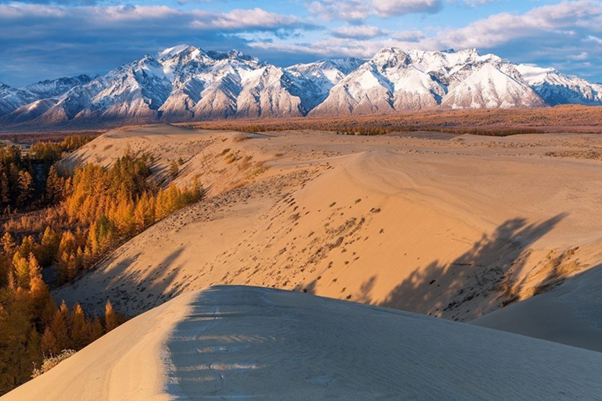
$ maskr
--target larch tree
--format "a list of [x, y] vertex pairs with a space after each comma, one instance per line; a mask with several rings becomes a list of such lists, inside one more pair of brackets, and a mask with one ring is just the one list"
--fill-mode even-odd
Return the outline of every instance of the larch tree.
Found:
[[17, 199], [17, 203], [21, 205], [25, 205], [31, 199], [34, 188], [33, 183], [33, 179], [31, 175], [28, 171], [19, 171], [18, 186], [19, 193]]
[[105, 306], [105, 328], [106, 332], [108, 332], [112, 330], [118, 326], [119, 324], [119, 320], [117, 315], [113, 308], [112, 304], [111, 304], [110, 300], [108, 300]]
[[90, 331], [89, 324], [79, 303], [76, 303], [73, 309], [72, 316], [72, 330], [71, 334], [72, 344], [72, 348], [76, 350], [80, 350], [88, 344], [90, 335], [89, 333]]

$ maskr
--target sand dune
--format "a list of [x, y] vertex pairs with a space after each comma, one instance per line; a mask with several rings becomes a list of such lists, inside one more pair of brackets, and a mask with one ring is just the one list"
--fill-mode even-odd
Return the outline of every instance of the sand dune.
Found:
[[[421, 134], [370, 137], [337, 135], [323, 132], [296, 131], [255, 135], [246, 140], [237, 140], [233, 132], [196, 131], [161, 126], [107, 133], [73, 155], [73, 161], [111, 162], [125, 150], [152, 152], [156, 160], [155, 173], [160, 178], [171, 160], [181, 154], [185, 162], [177, 182], [185, 183], [197, 173], [209, 191], [207, 199], [162, 221], [125, 244], [92, 271], [73, 284], [54, 292], [57, 300], [80, 301], [87, 308], [101, 308], [108, 296], [120, 310], [135, 316], [179, 294], [217, 284], [241, 284], [292, 289], [325, 296], [402, 309], [454, 320], [469, 321], [559, 286], [567, 279], [600, 264], [602, 260], [599, 203], [602, 198], [602, 165], [591, 152], [602, 147], [602, 139], [593, 135], [524, 135], [501, 138]], [[571, 344], [580, 345], [578, 332]]]
[[577, 346], [602, 352], [602, 285], [602, 268], [598, 266], [568, 280], [561, 286], [540, 295], [484, 316], [471, 322], [476, 325], [503, 330], [565, 344]]
[[186, 400], [258, 398], [263, 399], [365, 399], [470, 400], [596, 399], [602, 391], [602, 354], [494, 330], [404, 312], [271, 289], [235, 286], [219, 286], [184, 295], [128, 322], [42, 376], [9, 393], [3, 400], [156, 400], [179, 399]]

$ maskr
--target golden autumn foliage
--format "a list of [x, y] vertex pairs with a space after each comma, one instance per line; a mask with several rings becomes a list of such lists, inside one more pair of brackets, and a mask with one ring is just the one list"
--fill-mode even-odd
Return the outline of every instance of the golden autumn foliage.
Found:
[[9, 284], [0, 289], [0, 395], [30, 379], [33, 370], [41, 365], [45, 358], [51, 358], [60, 354], [66, 349], [79, 350], [105, 333], [116, 327], [124, 321], [124, 317], [112, 310], [109, 318], [110, 324], [103, 326], [99, 317], [87, 318], [79, 304], [75, 305], [71, 312], [64, 302], [58, 309], [52, 298], [49, 290], [42, 278], [41, 268], [32, 252], [26, 259], [17, 251], [14, 257], [22, 271], [18, 280], [9, 280]]
[[[149, 158], [145, 156], [124, 155], [108, 168], [90, 164], [76, 168], [72, 175], [61, 177], [54, 168], [50, 169], [46, 191], [47, 198], [55, 200], [56, 204], [38, 212], [11, 219], [4, 224], [5, 234], [1, 241], [5, 254], [11, 256], [17, 251], [21, 257], [13, 259], [16, 281], [23, 280], [27, 274], [25, 268], [18, 268], [32, 251], [42, 267], [55, 266], [60, 272], [60, 281], [64, 283], [71, 281], [83, 270], [93, 265], [109, 251], [122, 242], [181, 208], [200, 199], [203, 192], [195, 179], [188, 188], [180, 188], [172, 184], [164, 188], [150, 180]], [[17, 247], [12, 233], [22, 241]]]
[[519, 134], [549, 132], [583, 132], [602, 133], [602, 114], [598, 106], [563, 105], [554, 107], [538, 108], [481, 109], [464, 110], [435, 109], [413, 112], [409, 111], [378, 115], [358, 115], [334, 117], [315, 117], [220, 120], [184, 123], [178, 125], [201, 129], [216, 129], [253, 132], [296, 130], [312, 130], [371, 135], [395, 132], [408, 132], [423, 131], [444, 132], [454, 134], [467, 134], [501, 136]]
[[63, 180], [62, 188], [63, 200], [61, 206], [72, 227], [78, 227], [80, 232], [76, 235], [68, 231], [63, 232], [58, 249], [58, 264], [63, 281], [71, 281], [80, 270], [93, 264], [107, 251], [123, 240], [135, 235], [150, 225], [183, 207], [200, 199], [202, 192], [195, 180], [189, 188], [181, 189], [172, 184], [163, 189], [147, 179], [150, 175], [147, 156], [135, 157], [131, 155], [125, 155], [117, 160], [109, 169], [91, 163], [77, 169], [72, 176]]
[[[182, 188], [172, 185], [161, 187], [150, 178], [149, 157], [127, 154], [107, 168], [93, 164], [78, 167], [69, 175], [62, 174], [52, 166], [47, 167], [45, 192], [34, 191], [28, 164], [17, 149], [0, 147], [0, 199], [4, 191], [8, 204], [1, 199], [0, 204], [9, 208], [35, 200], [41, 209], [15, 215], [11, 212], [3, 226], [0, 254], [0, 395], [29, 380], [34, 369], [39, 374], [119, 325], [126, 319], [107, 301], [104, 317], [88, 317], [78, 303], [70, 311], [65, 303], [57, 307], [42, 276], [43, 268], [55, 268], [59, 270], [58, 283], [65, 283], [74, 279], [83, 270], [93, 265], [108, 252], [130, 237], [177, 210], [201, 198], [202, 192], [195, 180], [188, 188]], [[32, 147], [32, 158], [38, 157], [44, 160], [54, 160], [57, 156], [85, 142], [85, 138], [65, 140], [58, 146], [50, 144], [39, 144]], [[10, 173], [15, 180], [2, 184], [3, 175]]]

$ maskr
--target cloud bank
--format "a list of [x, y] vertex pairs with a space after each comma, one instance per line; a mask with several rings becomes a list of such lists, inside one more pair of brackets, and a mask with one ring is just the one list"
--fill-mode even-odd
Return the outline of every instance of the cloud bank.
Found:
[[[81, 73], [101, 73], [146, 54], [181, 43], [187, 43], [206, 49], [239, 49], [280, 65], [323, 58], [346, 56], [369, 57], [382, 48], [393, 46], [428, 50], [476, 48], [483, 52], [493, 52], [514, 61], [553, 66], [565, 72], [578, 74], [595, 81], [602, 81], [602, 2], [595, 0], [565, 0], [553, 5], [538, 6], [524, 12], [503, 12], [485, 16], [458, 27], [439, 25], [424, 27], [406, 27], [404, 21], [411, 17], [426, 18], [431, 15], [444, 16], [446, 7], [453, 3], [462, 3], [477, 7], [488, 0], [454, 2], [437, 0], [324, 0], [296, 3], [305, 13], [284, 14], [267, 9], [264, 1], [261, 7], [241, 8], [219, 11], [215, 1], [203, 9], [194, 6], [182, 8], [175, 3], [171, 5], [109, 5], [90, 0], [56, 0], [50, 4], [47, 0], [27, 0], [17, 3], [0, 0], [0, 80], [15, 85], [23, 85], [41, 79]], [[381, 22], [390, 24], [385, 29]]]

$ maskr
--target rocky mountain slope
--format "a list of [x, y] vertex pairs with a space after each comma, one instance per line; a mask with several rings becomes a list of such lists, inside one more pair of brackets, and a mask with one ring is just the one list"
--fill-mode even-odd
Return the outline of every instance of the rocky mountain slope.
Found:
[[61, 96], [67, 92], [73, 87], [83, 85], [91, 81], [93, 78], [87, 75], [84, 74], [74, 77], [59, 78], [59, 79], [41, 81], [27, 86], [23, 89], [37, 97], [39, 99], [46, 99]]
[[34, 96], [26, 91], [13, 88], [1, 82], [0, 83], [0, 115], [6, 114], [22, 106], [35, 100]]
[[[56, 98], [59, 98], [65, 94], [71, 89], [77, 86], [83, 85], [90, 81], [92, 78], [86, 75], [80, 75], [76, 77], [42, 81], [17, 89], [0, 82], [0, 117], [7, 114], [14, 113], [8, 120], [3, 120], [4, 123], [23, 120], [28, 121], [36, 118], [51, 107], [47, 105], [56, 103]], [[40, 110], [43, 109], [43, 112], [38, 111], [35, 115], [30, 113], [34, 110]]]
[[407, 52], [396, 48], [384, 49], [354, 72], [350, 74], [330, 91], [329, 97], [310, 114], [325, 116], [333, 114], [365, 114], [389, 112], [399, 110], [417, 110], [441, 105], [453, 108], [532, 107], [544, 106], [544, 101], [525, 83], [516, 69], [509, 63], [493, 55], [481, 56], [474, 50], [458, 52], [423, 52], [417, 51]]
[[544, 68], [528, 65], [519, 65], [517, 68], [525, 80], [545, 101], [548, 105], [571, 104], [596, 105], [602, 104], [602, 84], [593, 84], [576, 76], [572, 76], [563, 74], [552, 68]]
[[120, 66], [104, 75], [92, 78], [85, 75], [42, 82], [18, 89], [0, 85], [0, 122], [6, 126], [24, 124], [40, 126], [142, 123], [162, 121], [169, 122], [232, 118], [261, 118], [376, 114], [441, 107], [453, 109], [531, 107], [572, 103], [594, 105], [602, 104], [602, 86], [550, 69], [514, 64], [495, 55], [481, 55], [474, 49], [459, 51], [407, 51], [397, 48], [385, 48], [368, 60], [353, 58], [321, 61], [281, 68], [234, 50], [227, 52], [206, 51], [192, 46], [180, 45]]

